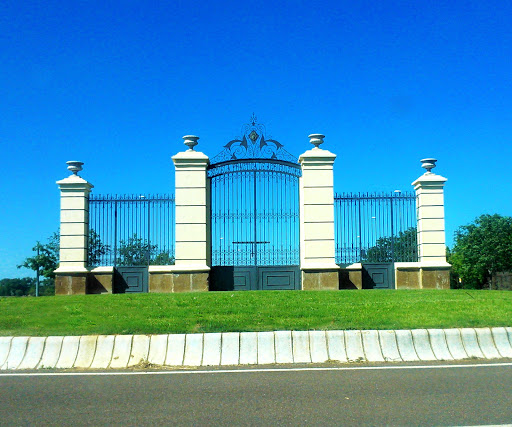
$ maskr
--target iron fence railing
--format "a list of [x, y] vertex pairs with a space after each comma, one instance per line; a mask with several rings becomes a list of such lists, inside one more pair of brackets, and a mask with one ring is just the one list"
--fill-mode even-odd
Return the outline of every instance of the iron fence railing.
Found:
[[377, 193], [353, 193], [335, 194], [335, 255], [337, 264], [349, 264], [359, 262], [414, 262], [418, 260], [415, 194], [396, 192], [391, 194]]
[[175, 200], [173, 195], [91, 195], [89, 201], [89, 223], [88, 266], [153, 265], [167, 265], [174, 264], [175, 254]]

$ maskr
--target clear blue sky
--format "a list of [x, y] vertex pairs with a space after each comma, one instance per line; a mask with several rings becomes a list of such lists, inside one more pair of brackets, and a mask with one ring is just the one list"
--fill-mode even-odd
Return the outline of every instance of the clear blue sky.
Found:
[[36, 240], [45, 241], [59, 226], [59, 194], [55, 181], [67, 177], [66, 160], [85, 161], [83, 176], [95, 185], [95, 193], [173, 193], [173, 169], [170, 157], [185, 148], [180, 137], [186, 134], [200, 135], [198, 149], [212, 157], [247, 123], [253, 111], [269, 133], [296, 156], [310, 148], [307, 134], [317, 132], [327, 135], [323, 147], [339, 155], [335, 164], [336, 191], [387, 191], [412, 189], [410, 183], [422, 173], [419, 160], [424, 157], [439, 158], [436, 172], [450, 179], [445, 187], [447, 239], [451, 243], [454, 230], [485, 212], [512, 216], [511, 173], [512, 143], [512, 2], [503, 1], [257, 1], [43, 1], [5, 0], [0, 3], [0, 123], [2, 207], [0, 211], [0, 278], [32, 274], [15, 268], [27, 256]]

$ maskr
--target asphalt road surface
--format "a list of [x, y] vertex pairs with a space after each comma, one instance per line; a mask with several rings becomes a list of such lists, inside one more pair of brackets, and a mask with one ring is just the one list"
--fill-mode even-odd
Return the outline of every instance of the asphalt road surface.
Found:
[[228, 371], [157, 371], [86, 374], [69, 373], [65, 375], [46, 373], [0, 375], [0, 425], [187, 425], [204, 426], [231, 425], [396, 425], [421, 426], [498, 425], [512, 423], [512, 364], [479, 364], [475, 362], [466, 366], [431, 365], [427, 366], [382, 365], [376, 369], [370, 366], [332, 366], [322, 370], [293, 368], [262, 370], [257, 369]]

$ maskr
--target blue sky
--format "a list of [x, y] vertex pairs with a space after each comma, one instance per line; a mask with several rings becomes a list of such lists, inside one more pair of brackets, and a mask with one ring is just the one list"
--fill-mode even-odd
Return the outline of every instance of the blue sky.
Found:
[[85, 161], [83, 176], [95, 185], [95, 193], [173, 193], [173, 168], [170, 157], [184, 148], [181, 137], [186, 134], [200, 135], [198, 149], [213, 157], [255, 113], [269, 134], [297, 156], [309, 148], [307, 134], [318, 132], [327, 135], [323, 147], [339, 155], [334, 166], [336, 191], [387, 191], [412, 189], [410, 183], [422, 173], [419, 160], [427, 156], [439, 159], [436, 171], [449, 179], [445, 189], [447, 239], [450, 244], [455, 228], [486, 212], [512, 216], [510, 161], [512, 154], [512, 3], [501, 1], [289, 1], [275, 2], [215, 1], [44, 1], [4, 0], [0, 5], [0, 142], [3, 158], [0, 174], [3, 205], [0, 211], [0, 278], [32, 274], [15, 268], [27, 256], [36, 240], [45, 241], [59, 226], [59, 194], [55, 181], [67, 176], [66, 160]]

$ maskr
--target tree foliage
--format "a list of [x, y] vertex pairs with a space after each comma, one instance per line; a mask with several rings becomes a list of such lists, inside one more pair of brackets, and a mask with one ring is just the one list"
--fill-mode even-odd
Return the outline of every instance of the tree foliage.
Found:
[[390, 237], [382, 237], [377, 240], [375, 245], [366, 251], [366, 254], [362, 261], [365, 262], [413, 262], [417, 260], [418, 249], [417, 244], [417, 231], [416, 227], [411, 227], [406, 230], [400, 232], [392, 238]]
[[47, 244], [42, 244], [38, 241], [32, 249], [36, 254], [31, 257], [27, 257], [21, 265], [18, 265], [18, 268], [27, 268], [35, 271], [39, 271], [41, 275], [47, 278], [55, 278], [54, 270], [58, 267], [59, 257], [59, 245], [60, 237], [58, 232], [54, 232], [48, 239]]
[[157, 244], [150, 244], [148, 240], [137, 236], [137, 234], [135, 234], [126, 240], [121, 240], [118, 250], [118, 255], [116, 259], [116, 265], [121, 266], [154, 265], [169, 265], [174, 264], [174, 257], [169, 253], [165, 251], [160, 252]]
[[503, 216], [496, 214], [492, 215], [484, 214], [477, 218], [473, 223], [459, 227], [455, 233], [454, 245], [452, 249], [448, 251], [448, 261], [452, 266], [452, 273], [461, 280], [461, 286], [465, 288], [483, 288], [496, 272], [512, 271], [512, 217]]

